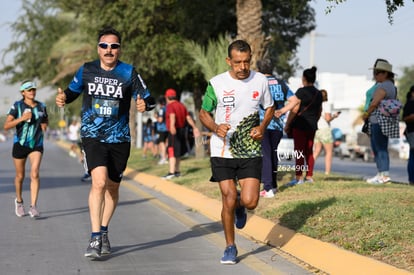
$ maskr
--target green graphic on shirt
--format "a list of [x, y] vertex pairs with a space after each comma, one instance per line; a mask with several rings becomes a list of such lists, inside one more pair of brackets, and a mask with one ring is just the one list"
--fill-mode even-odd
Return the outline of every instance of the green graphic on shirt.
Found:
[[262, 156], [261, 151], [261, 141], [256, 141], [250, 137], [250, 132], [252, 128], [258, 126], [260, 123], [259, 114], [256, 112], [244, 118], [239, 124], [230, 139], [230, 151], [234, 158], [247, 158], [260, 157]]

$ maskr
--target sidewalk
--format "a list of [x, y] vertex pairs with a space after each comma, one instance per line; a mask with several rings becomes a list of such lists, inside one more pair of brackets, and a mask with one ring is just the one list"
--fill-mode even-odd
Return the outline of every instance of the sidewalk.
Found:
[[[269, 244], [280, 249], [285, 252], [329, 274], [338, 275], [348, 275], [352, 274], [365, 275], [407, 275], [412, 273], [381, 262], [346, 250], [331, 244], [314, 239], [281, 226], [278, 224], [254, 215], [248, 214], [248, 221], [245, 228], [236, 232], [260, 242]], [[133, 179], [145, 186], [153, 189], [166, 195], [199, 212], [213, 221], [221, 221], [221, 202], [207, 197], [202, 194], [159, 177], [139, 172], [133, 169], [127, 168], [123, 176]], [[62, 147], [67, 149], [68, 145], [64, 142], [56, 142]]]
[[[334, 245], [317, 240], [295, 232], [270, 221], [248, 213], [248, 221], [246, 225], [242, 230], [238, 230], [239, 233], [258, 241], [278, 247], [285, 252], [321, 270], [330, 274], [340, 275], [359, 274], [392, 275], [412, 274], [412, 273], [355, 253], [347, 251]], [[221, 202], [207, 197], [199, 193], [158, 177], [138, 172], [127, 167], [124, 175], [146, 186], [162, 193], [201, 213], [214, 221], [221, 221]]]

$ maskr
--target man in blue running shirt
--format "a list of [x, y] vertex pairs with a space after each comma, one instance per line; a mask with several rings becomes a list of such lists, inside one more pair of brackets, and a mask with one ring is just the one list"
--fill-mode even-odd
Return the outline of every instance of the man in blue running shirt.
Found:
[[89, 206], [92, 235], [84, 257], [98, 258], [111, 252], [110, 244], [108, 238], [108, 226], [119, 199], [119, 186], [129, 157], [131, 140], [129, 124], [129, 114], [131, 99], [135, 99], [137, 111], [142, 112], [155, 108], [155, 101], [151, 96], [143, 80], [132, 65], [119, 61], [121, 50], [121, 36], [119, 32], [111, 28], [105, 28], [99, 32], [97, 48], [99, 59], [94, 61], [85, 63], [79, 68], [69, 86], [64, 91], [59, 87], [56, 99], [57, 107], [62, 107], [76, 99], [83, 92], [81, 119], [81, 136], [85, 159], [85, 163], [92, 177], [92, 182], [89, 197]]

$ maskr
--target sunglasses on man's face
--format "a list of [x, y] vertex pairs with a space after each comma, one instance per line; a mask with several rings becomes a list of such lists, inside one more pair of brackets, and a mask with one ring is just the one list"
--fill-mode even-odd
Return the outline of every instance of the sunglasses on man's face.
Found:
[[109, 47], [112, 49], [116, 49], [120, 48], [120, 43], [111, 43], [101, 42], [97, 44], [99, 45], [98, 46], [103, 49], [107, 49]]
[[374, 75], [377, 75], [381, 73], [385, 73], [385, 71], [379, 70], [375, 70], [374, 73]]

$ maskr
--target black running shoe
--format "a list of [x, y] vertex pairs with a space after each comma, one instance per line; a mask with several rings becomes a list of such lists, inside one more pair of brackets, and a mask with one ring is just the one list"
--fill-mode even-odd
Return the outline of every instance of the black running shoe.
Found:
[[162, 177], [162, 179], [166, 179], [167, 180], [171, 179], [175, 177], [175, 174], [173, 173], [170, 173], [166, 174], [166, 175]]
[[91, 239], [89, 245], [84, 255], [85, 257], [94, 258], [99, 258], [101, 255], [102, 241], [102, 237], [100, 236], [96, 236], [92, 238]]
[[92, 180], [91, 175], [87, 173], [85, 173], [83, 177], [81, 179], [82, 182], [88, 182]]
[[108, 232], [102, 232], [102, 240], [101, 255], [106, 255], [111, 253], [111, 248], [110, 243], [108, 237]]

